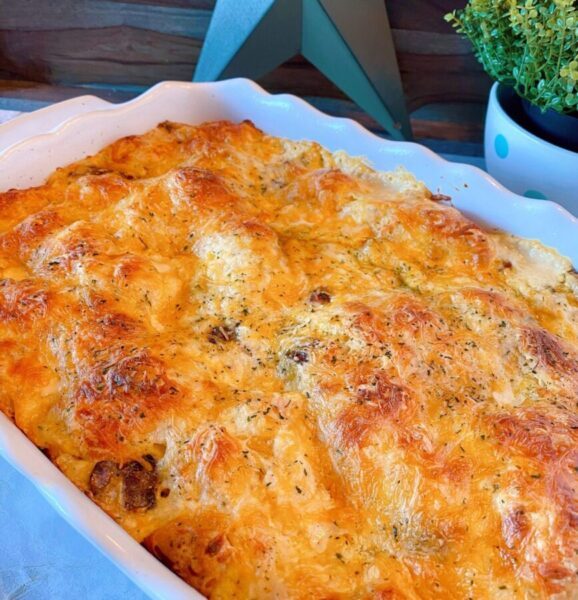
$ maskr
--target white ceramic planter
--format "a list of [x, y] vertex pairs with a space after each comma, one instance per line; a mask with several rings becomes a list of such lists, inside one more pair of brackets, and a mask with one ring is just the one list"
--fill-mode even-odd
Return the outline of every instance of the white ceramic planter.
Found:
[[506, 113], [499, 100], [499, 84], [495, 83], [491, 89], [485, 125], [485, 157], [488, 173], [515, 193], [531, 198], [552, 200], [562, 205], [575, 215], [578, 215], [578, 153], [567, 150], [543, 140], [523, 128]]

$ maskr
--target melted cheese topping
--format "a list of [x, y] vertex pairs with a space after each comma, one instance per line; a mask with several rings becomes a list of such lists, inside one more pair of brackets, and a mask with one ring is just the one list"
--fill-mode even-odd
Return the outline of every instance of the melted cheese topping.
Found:
[[264, 135], [249, 123], [216, 122], [194, 127], [166, 122], [143, 136], [123, 138], [96, 155], [55, 172], [43, 186], [0, 194], [0, 408], [84, 491], [175, 572], [210, 598], [539, 598], [577, 594], [578, 526], [578, 282], [569, 262], [541, 244], [483, 230], [402, 171], [378, 174], [360, 160], [330, 153], [315, 143], [296, 143]]

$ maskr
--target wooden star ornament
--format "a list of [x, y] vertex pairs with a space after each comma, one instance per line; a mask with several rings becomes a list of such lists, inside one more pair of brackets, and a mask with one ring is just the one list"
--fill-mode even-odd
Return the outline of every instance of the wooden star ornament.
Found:
[[296, 55], [301, 54], [380, 124], [393, 139], [411, 139], [411, 130], [384, 0], [239, 0], [218, 0], [211, 21], [194, 77], [194, 81], [211, 81], [239, 76], [257, 79]]

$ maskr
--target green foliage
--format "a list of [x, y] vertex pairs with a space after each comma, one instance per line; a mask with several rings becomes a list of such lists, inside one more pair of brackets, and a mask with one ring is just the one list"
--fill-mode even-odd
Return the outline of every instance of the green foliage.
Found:
[[448, 13], [444, 18], [453, 25], [458, 32], [467, 36], [473, 45], [476, 55], [486, 71], [493, 79], [513, 87], [518, 94], [543, 110], [551, 108], [563, 113], [576, 111], [578, 106], [578, 11], [573, 0], [481, 0], [470, 0], [465, 8]]

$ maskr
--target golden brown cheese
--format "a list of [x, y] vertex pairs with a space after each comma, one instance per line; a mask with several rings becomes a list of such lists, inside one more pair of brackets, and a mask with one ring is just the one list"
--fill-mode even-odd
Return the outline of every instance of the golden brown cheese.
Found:
[[379, 173], [342, 153], [331, 154], [315, 143], [296, 143], [265, 135], [250, 123], [214, 122], [195, 127], [166, 122], [144, 135], [121, 139], [94, 156], [56, 171], [42, 187], [0, 194], [0, 407], [80, 487], [139, 541], [189, 583], [211, 598], [518, 598], [575, 597], [578, 592], [578, 280], [568, 261], [540, 244], [480, 228], [404, 172]]

